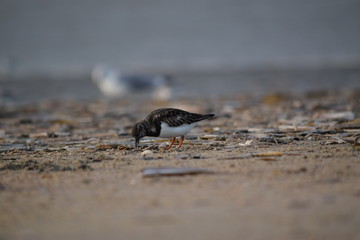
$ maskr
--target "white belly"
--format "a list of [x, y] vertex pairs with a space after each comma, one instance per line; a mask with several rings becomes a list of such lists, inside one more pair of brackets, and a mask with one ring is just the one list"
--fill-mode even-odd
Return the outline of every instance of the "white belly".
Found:
[[188, 124], [177, 127], [170, 127], [167, 123], [163, 122], [161, 124], [161, 131], [159, 137], [164, 138], [171, 138], [175, 137], [182, 136], [186, 135], [196, 124], [197, 123]]

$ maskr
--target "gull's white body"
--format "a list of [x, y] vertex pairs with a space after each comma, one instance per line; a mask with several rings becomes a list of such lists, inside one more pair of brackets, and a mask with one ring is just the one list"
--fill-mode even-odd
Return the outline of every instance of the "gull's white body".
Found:
[[114, 69], [104, 66], [100, 65], [95, 67], [92, 73], [92, 79], [97, 85], [100, 90], [105, 96], [114, 98], [119, 97], [124, 97], [129, 96], [135, 94], [142, 94], [146, 93], [151, 94], [154, 99], [167, 100], [171, 98], [172, 93], [172, 89], [168, 81], [165, 76], [132, 75], [124, 75]]

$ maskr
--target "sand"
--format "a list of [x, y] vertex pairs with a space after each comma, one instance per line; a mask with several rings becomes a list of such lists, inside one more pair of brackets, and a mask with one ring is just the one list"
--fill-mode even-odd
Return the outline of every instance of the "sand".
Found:
[[[355, 141], [359, 134], [359, 91], [321, 91], [304, 93], [293, 96], [278, 93], [256, 96], [242, 94], [238, 96], [196, 99], [192, 98], [163, 102], [149, 101], [143, 102], [127, 100], [45, 101], [24, 105], [4, 105], [1, 112], [0, 158], [0, 239], [211, 239], [360, 239], [360, 150]], [[142, 139], [140, 149], [133, 149], [133, 140], [129, 133], [131, 126], [152, 110], [167, 106], [203, 113], [214, 113], [218, 116], [211, 120], [202, 122], [188, 135], [181, 149], [164, 149], [167, 143], [151, 138]], [[170, 176], [145, 177], [141, 172], [144, 168], [185, 167], [206, 169], [213, 173]], [[148, 150], [147, 156], [141, 154]]]

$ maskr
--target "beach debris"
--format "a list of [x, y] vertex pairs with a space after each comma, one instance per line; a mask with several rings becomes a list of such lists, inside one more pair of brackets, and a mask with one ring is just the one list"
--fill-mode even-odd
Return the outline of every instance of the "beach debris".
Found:
[[5, 152], [17, 150], [30, 150], [29, 146], [28, 146], [24, 144], [19, 143], [13, 144], [7, 143], [5, 144], [0, 144], [0, 152]]
[[354, 145], [356, 146], [360, 146], [360, 137], [357, 137], [354, 141]]
[[0, 168], [0, 171], [9, 170], [22, 170], [35, 171], [42, 172], [46, 171], [47, 172], [68, 171], [72, 171], [73, 169], [72, 167], [68, 166], [62, 166], [55, 164], [51, 162], [39, 162], [35, 160], [28, 160], [24, 162], [14, 162], [12, 161]]
[[4, 129], [0, 129], [0, 139], [1, 139], [6, 137], [5, 130]]
[[190, 158], [190, 155], [188, 154], [178, 154], [174, 155], [174, 158], [179, 160], [188, 159]]
[[243, 143], [239, 143], [240, 146], [251, 146], [254, 141], [254, 139], [249, 139], [251, 140], [248, 140]]
[[71, 136], [71, 133], [69, 132], [54, 132], [54, 136], [57, 137], [66, 137]]
[[349, 121], [342, 123], [340, 123], [336, 125], [336, 128], [341, 129], [357, 130], [360, 129], [360, 118], [358, 118], [351, 121]]
[[308, 131], [313, 130], [316, 128], [311, 126], [307, 126], [296, 124], [290, 124], [292, 125], [288, 124], [290, 125], [280, 125], [279, 128], [280, 130], [287, 131]]
[[340, 144], [348, 143], [346, 141], [337, 137], [329, 141], [327, 141], [326, 140], [325, 145]]
[[213, 131], [218, 132], [221, 130], [220, 127], [213, 127]]
[[270, 152], [252, 153], [246, 153], [239, 155], [226, 157], [218, 158], [218, 160], [235, 160], [246, 159], [250, 158], [259, 157], [263, 159], [264, 160], [269, 160], [269, 161], [273, 160], [273, 157], [278, 157], [286, 155], [287, 156], [297, 156], [302, 155], [298, 153], [284, 152], [268, 151]]
[[354, 145], [352, 145], [355, 150], [360, 151], [360, 136], [357, 136], [356, 138], [351, 141], [351, 143]]
[[[155, 101], [138, 102], [125, 98], [114, 101], [95, 100], [75, 101], [67, 99], [57, 100], [43, 100], [36, 103], [3, 105], [0, 110], [1, 127], [0, 132], [0, 159], [18, 158], [21, 163], [25, 159], [40, 159], [39, 164], [48, 159], [59, 158], [59, 167], [67, 166], [68, 162], [61, 160], [78, 156], [80, 160], [87, 155], [110, 155], [117, 159], [156, 159], [156, 164], [166, 162], [169, 158], [177, 163], [190, 163], [197, 159], [211, 159], [240, 161], [244, 159], [254, 159], [261, 161], [287, 160], [294, 155], [316, 154], [317, 149], [327, 146], [319, 155], [350, 148], [357, 154], [360, 149], [359, 137], [360, 122], [358, 106], [358, 98], [348, 102], [348, 94], [342, 95], [331, 91], [320, 98], [308, 98], [303, 94], [292, 96], [270, 95], [263, 101], [267, 104], [261, 104], [263, 98], [259, 96], [240, 97], [229, 103], [229, 99], [217, 99], [212, 102], [199, 98], [196, 103], [187, 99], [181, 99], [171, 104], [194, 111], [209, 111], [219, 112], [219, 117], [212, 121], [202, 125], [194, 135], [187, 136], [184, 149], [170, 154], [164, 153], [163, 149], [169, 146], [169, 140], [150, 138], [143, 141], [144, 145], [138, 150], [133, 150], [133, 142], [130, 138], [129, 133], [134, 121], [151, 108], [164, 105]], [[79, 168], [75, 165], [70, 165], [74, 171], [88, 168], [85, 166]], [[153, 153], [140, 155], [147, 150]], [[10, 162], [1, 162], [1, 167]], [[34, 158], [38, 155], [45, 157]], [[45, 169], [57, 169], [49, 167]]]
[[286, 154], [287, 153], [279, 152], [264, 152], [260, 153], [254, 153], [253, 156], [256, 157], [267, 157], [278, 156], [282, 156]]
[[318, 135], [330, 135], [342, 133], [345, 131], [341, 130], [322, 130], [318, 129], [318, 130], [309, 131], [305, 131], [298, 134], [301, 136]]
[[282, 144], [287, 144], [293, 141], [290, 139], [284, 139], [272, 137], [263, 137], [258, 139], [260, 140], [258, 141], [263, 142], [269, 143]]
[[261, 159], [261, 160], [266, 161], [276, 161], [276, 158], [274, 157], [264, 157], [262, 158]]
[[204, 157], [202, 155], [198, 154], [194, 153], [196, 154], [176, 154], [175, 153], [174, 158], [178, 160], [189, 159], [203, 159]]
[[205, 128], [204, 131], [206, 133], [218, 133], [222, 130], [218, 127], [213, 127], [211, 128]]
[[41, 132], [39, 133], [33, 133], [29, 134], [29, 137], [32, 138], [44, 138], [49, 137], [49, 133], [45, 132]]
[[299, 167], [301, 168], [291, 169], [287, 169], [285, 172], [289, 174], [295, 174], [304, 173], [308, 171], [309, 170], [305, 167]]
[[100, 144], [96, 146], [96, 149], [99, 150], [104, 150], [102, 151], [111, 149], [124, 150], [130, 150], [131, 148], [127, 145], [115, 143], [106, 144], [104, 143], [105, 144]]
[[157, 168], [146, 168], [141, 170], [142, 177], [150, 177], [171, 176], [180, 176], [189, 175], [206, 174], [210, 174], [214, 173], [212, 170], [203, 168], [180, 167], [179, 167], [161, 167]]
[[205, 140], [223, 141], [226, 141], [226, 137], [222, 135], [208, 134], [210, 135], [206, 135], [200, 136], [200, 139]]
[[343, 121], [350, 121], [354, 119], [355, 118], [355, 114], [353, 112], [349, 111], [345, 111], [341, 112], [332, 112], [326, 113], [322, 115], [321, 116], [322, 119], [330, 120]]
[[78, 167], [78, 169], [88, 171], [92, 171], [93, 169], [91, 166], [85, 163], [81, 163]]
[[95, 147], [99, 150], [105, 150], [117, 148], [117, 145], [111, 144], [100, 144], [102, 145], [98, 145]]
[[129, 150], [133, 148], [128, 147], [130, 146], [122, 145], [117, 145], [116, 149], [119, 150]]
[[141, 155], [140, 155], [143, 160], [150, 160], [154, 159], [154, 154], [153, 152], [149, 150], [146, 150], [142, 152]]
[[162, 142], [159, 146], [158, 144], [159, 149], [164, 148], [168, 148], [169, 144], [168, 142]]

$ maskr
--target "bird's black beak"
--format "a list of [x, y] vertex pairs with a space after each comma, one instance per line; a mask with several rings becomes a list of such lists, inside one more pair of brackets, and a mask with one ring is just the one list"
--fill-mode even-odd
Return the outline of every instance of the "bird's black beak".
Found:
[[137, 149], [139, 144], [139, 140], [141, 139], [137, 138], [135, 140], [135, 149]]

